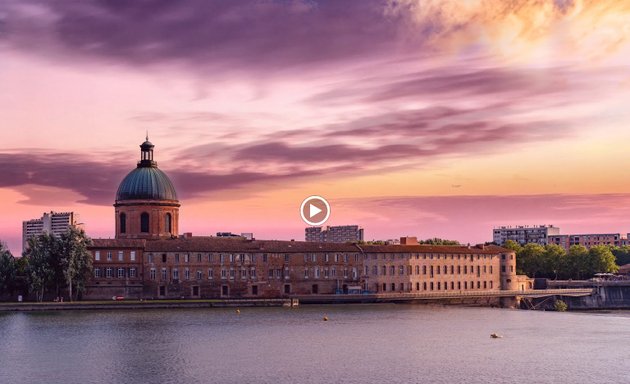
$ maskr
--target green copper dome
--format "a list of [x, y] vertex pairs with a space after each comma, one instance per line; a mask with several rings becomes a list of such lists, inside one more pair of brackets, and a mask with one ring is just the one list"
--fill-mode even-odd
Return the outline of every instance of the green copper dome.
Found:
[[153, 159], [153, 150], [154, 146], [149, 142], [147, 136], [147, 140], [140, 146], [141, 150], [141, 160], [137, 163], [137, 168], [131, 171], [123, 180], [120, 184], [116, 196], [116, 201], [133, 200], [177, 200], [177, 196], [176, 191], [172, 183], [166, 174], [157, 168], [157, 164]]
[[132, 171], [124, 178], [119, 187], [116, 196], [116, 201], [127, 200], [177, 200], [176, 190], [167, 175], [156, 167], [138, 167]]

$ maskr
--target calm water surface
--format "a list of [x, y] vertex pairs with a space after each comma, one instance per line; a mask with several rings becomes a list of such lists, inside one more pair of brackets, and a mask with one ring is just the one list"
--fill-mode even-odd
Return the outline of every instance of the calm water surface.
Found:
[[[0, 314], [0, 383], [345, 383], [630, 383], [630, 312], [590, 313], [558, 313], [480, 308], [449, 308], [408, 305], [355, 305], [351, 306], [304, 306], [300, 308], [243, 308], [238, 316], [234, 309], [156, 310], [103, 312], [83, 311]], [[503, 339], [492, 339], [488, 336], [494, 332], [502, 334]], [[324, 314], [330, 318], [328, 322], [321, 321]]]

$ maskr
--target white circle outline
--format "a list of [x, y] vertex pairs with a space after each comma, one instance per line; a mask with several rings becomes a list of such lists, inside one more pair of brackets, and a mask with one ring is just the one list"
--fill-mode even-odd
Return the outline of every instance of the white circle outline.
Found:
[[[329, 217], [331, 212], [331, 208], [329, 204], [326, 199], [318, 195], [311, 195], [303, 200], [300, 207], [300, 215], [303, 221], [307, 224], [311, 226], [318, 226], [326, 222]], [[304, 207], [310, 199], [317, 199], [323, 202], [327, 208], [327, 212], [325, 218], [318, 222], [312, 222], [305, 218], [304, 213]]]

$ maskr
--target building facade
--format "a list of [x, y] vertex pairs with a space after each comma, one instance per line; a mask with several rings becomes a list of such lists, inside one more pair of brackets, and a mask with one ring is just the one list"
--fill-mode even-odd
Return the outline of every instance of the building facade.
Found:
[[29, 238], [45, 233], [51, 234], [55, 236], [59, 236], [67, 231], [72, 226], [79, 226], [79, 215], [73, 212], [52, 212], [44, 213], [41, 218], [23, 221], [23, 229], [22, 233], [23, 249], [26, 249]]
[[[414, 293], [448, 291], [469, 291], [513, 289], [516, 281], [514, 252], [497, 246], [429, 246], [410, 241], [404, 245], [363, 245], [327, 237], [325, 241], [296, 241], [256, 240], [246, 237], [196, 237], [189, 233], [178, 235], [179, 202], [173, 185], [153, 160], [153, 145], [147, 140], [141, 146], [141, 159], [136, 168], [121, 182], [114, 205], [116, 214], [116, 239], [94, 239], [89, 249], [93, 256], [94, 275], [87, 287], [86, 297], [92, 299], [107, 299], [113, 296], [142, 299], [183, 298], [270, 298], [306, 295], [327, 295], [349, 293]], [[354, 240], [362, 240], [362, 230], [357, 226], [343, 226], [356, 236]]]
[[542, 245], [547, 245], [549, 236], [560, 234], [560, 229], [551, 225], [541, 225], [539, 226], [505, 226], [495, 227], [493, 230], [493, 242], [499, 245], [503, 245], [507, 240], [511, 240], [523, 245], [530, 243], [534, 243]]
[[305, 228], [305, 240], [308, 242], [323, 242], [334, 243], [355, 242], [364, 240], [364, 229], [356, 225], [346, 225], [342, 226], [327, 226], [325, 230], [320, 227], [309, 227]]
[[619, 246], [623, 245], [625, 238], [619, 233], [609, 233], [605, 234], [586, 234], [564, 235], [557, 235], [549, 236], [549, 244], [554, 244], [562, 246], [567, 252], [572, 245], [581, 245], [587, 248], [600, 245], [613, 246]]

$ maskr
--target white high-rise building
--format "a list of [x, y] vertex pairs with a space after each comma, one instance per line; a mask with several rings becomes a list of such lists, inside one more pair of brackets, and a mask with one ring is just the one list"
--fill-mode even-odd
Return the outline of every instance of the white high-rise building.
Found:
[[55, 236], [59, 236], [67, 231], [70, 226], [80, 226], [79, 221], [79, 216], [73, 212], [52, 212], [44, 213], [42, 218], [23, 221], [23, 231], [22, 235], [23, 241], [23, 249], [26, 249], [29, 238], [44, 233], [49, 233]]
[[551, 225], [541, 225], [537, 226], [505, 226], [495, 227], [493, 230], [493, 242], [499, 245], [503, 245], [508, 240], [512, 240], [522, 245], [533, 243], [544, 245], [548, 244], [549, 236], [555, 235], [559, 235], [560, 229]]

